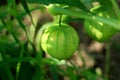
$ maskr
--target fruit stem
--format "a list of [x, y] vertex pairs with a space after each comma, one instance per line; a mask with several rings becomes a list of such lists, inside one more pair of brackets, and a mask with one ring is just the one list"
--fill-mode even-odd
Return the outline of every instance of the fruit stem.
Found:
[[75, 11], [62, 8], [54, 5], [51, 5], [47, 7], [49, 12], [55, 15], [60, 15], [60, 14], [72, 16], [85, 19], [89, 19], [97, 21], [102, 22], [106, 24], [111, 25], [110, 27], [112, 27], [118, 30], [120, 30], [120, 24], [118, 20], [116, 19], [110, 19], [102, 17], [89, 13], [81, 11]]
[[60, 15], [59, 22], [59, 26], [61, 26], [61, 23], [62, 15]]

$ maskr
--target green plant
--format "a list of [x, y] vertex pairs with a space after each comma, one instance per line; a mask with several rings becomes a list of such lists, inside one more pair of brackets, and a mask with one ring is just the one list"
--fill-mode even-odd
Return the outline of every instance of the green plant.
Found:
[[[0, 80], [67, 80], [109, 80], [110, 76], [110, 72], [115, 70], [111, 70], [110, 60], [111, 44], [112, 43], [110, 39], [115, 33], [120, 31], [120, 13], [119, 6], [117, 3], [118, 0], [1, 0], [0, 3]], [[96, 67], [88, 67], [86, 64], [86, 59], [82, 53], [88, 52], [89, 53], [88, 49], [89, 45], [84, 44], [85, 41], [83, 40], [85, 36], [82, 35], [80, 31], [83, 31], [86, 30], [87, 34], [96, 41], [104, 43], [106, 47], [104, 51], [99, 53], [105, 53], [105, 59], [100, 57], [103, 60], [105, 60], [105, 72], [97, 66], [99, 70], [95, 72]], [[100, 32], [97, 32], [95, 35], [94, 30], [90, 29], [90, 25], [95, 28], [97, 27], [98, 31], [103, 30], [101, 31], [102, 36], [95, 36]], [[96, 5], [101, 7], [102, 9], [98, 8], [91, 11]], [[79, 43], [78, 35], [80, 36], [81, 44], [79, 47]], [[46, 18], [53, 17], [52, 20], [46, 20]], [[47, 52], [51, 57], [45, 56]], [[81, 24], [85, 24], [85, 30]], [[98, 22], [103, 25], [105, 26], [98, 25]], [[76, 50], [76, 53], [73, 57], [73, 54]], [[39, 16], [36, 15], [40, 12]], [[77, 21], [80, 25], [76, 24]], [[41, 15], [46, 13], [47, 15]], [[48, 21], [52, 21], [49, 24]], [[76, 63], [80, 63], [80, 66]], [[51, 15], [48, 17], [49, 13]], [[102, 26], [104, 30], [101, 29]], [[76, 33], [77, 30], [79, 34]], [[109, 42], [106, 44], [107, 40]], [[73, 29], [73, 27], [77, 29]], [[52, 41], [53, 39], [54, 37], [54, 41]], [[76, 55], [77, 53], [77, 57], [75, 57]], [[36, 13], [33, 12], [36, 11]], [[58, 17], [61, 16], [63, 17]], [[97, 57], [99, 56], [94, 56]], [[102, 63], [97, 63], [100, 64]]]

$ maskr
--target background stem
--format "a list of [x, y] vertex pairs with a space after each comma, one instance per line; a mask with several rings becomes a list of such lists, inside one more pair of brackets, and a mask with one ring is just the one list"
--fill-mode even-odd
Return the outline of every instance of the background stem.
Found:
[[105, 60], [105, 76], [107, 80], [109, 80], [109, 76], [110, 66], [110, 43], [107, 43], [106, 47]]
[[[21, 64], [21, 61], [18, 61], [16, 68], [16, 80], [18, 80], [19, 73]], [[22, 58], [24, 53], [24, 45], [22, 43], [20, 44], [21, 48], [20, 56], [18, 57]]]
[[[8, 75], [8, 79], [10, 80], [14, 80], [14, 77], [11, 70], [9, 65], [7, 63], [4, 67], [5, 70], [7, 75]], [[3, 51], [3, 55], [2, 56], [5, 61], [7, 58], [7, 56], [4, 50]]]

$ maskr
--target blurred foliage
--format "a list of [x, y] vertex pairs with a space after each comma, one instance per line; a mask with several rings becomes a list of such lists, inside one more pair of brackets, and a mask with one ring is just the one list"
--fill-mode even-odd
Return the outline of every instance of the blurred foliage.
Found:
[[[45, 20], [44, 22], [39, 23], [38, 19], [36, 21], [36, 16], [35, 19], [32, 15], [32, 11], [33, 12], [36, 10], [40, 11], [44, 14], [45, 13], [47, 13], [46, 9], [43, 4], [54, 4], [58, 3], [59, 4], [63, 4], [71, 6], [74, 6], [84, 11], [88, 12], [90, 7], [92, 7], [92, 2], [98, 0], [15, 0], [1, 0], [0, 3], [0, 80], [65, 80], [66, 77], [66, 80], [105, 80], [105, 78], [101, 75], [97, 75], [94, 68], [87, 69], [82, 67], [83, 68], [78, 67], [75, 63], [74, 65], [70, 60], [62, 60], [60, 61], [51, 57], [46, 57], [46, 55], [42, 49], [41, 48], [40, 43], [40, 39], [41, 35], [45, 28], [46, 27], [41, 27], [41, 26], [49, 21]], [[72, 18], [67, 16], [67, 19], [64, 19], [65, 22], [74, 21], [72, 20], [76, 21], [80, 20], [82, 23], [83, 19], [78, 19]], [[28, 4], [30, 3], [41, 3], [39, 4]], [[26, 23], [25, 21], [26, 16], [28, 19]], [[40, 25], [39, 27], [38, 22]], [[30, 20], [30, 25], [29, 23]]]

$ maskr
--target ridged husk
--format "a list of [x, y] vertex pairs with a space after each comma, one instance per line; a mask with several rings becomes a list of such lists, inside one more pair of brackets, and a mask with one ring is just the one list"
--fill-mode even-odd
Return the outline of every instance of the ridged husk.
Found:
[[58, 25], [60, 24], [54, 24], [52, 25], [51, 25], [48, 27], [47, 28], [44, 32], [41, 39], [41, 45], [44, 51], [49, 54], [49, 55], [53, 57], [61, 60], [62, 59], [66, 59], [70, 57], [74, 53], [77, 48], [79, 43], [79, 39], [78, 35], [74, 29], [75, 28], [73, 28], [70, 26], [66, 24], [61, 24], [61, 26]]
[[[86, 19], [84, 22], [84, 28], [86, 32], [87, 32], [89, 36], [93, 38], [95, 40], [99, 42], [103, 42], [108, 40], [115, 34], [117, 30], [113, 28], [111, 28], [113, 27], [109, 25], [101, 22], [98, 22], [94, 20], [90, 20]], [[114, 13], [113, 15], [112, 11], [107, 10], [103, 10], [105, 9], [101, 7], [97, 9], [96, 10], [92, 9], [92, 12], [99, 16], [109, 18], [115, 18]]]

